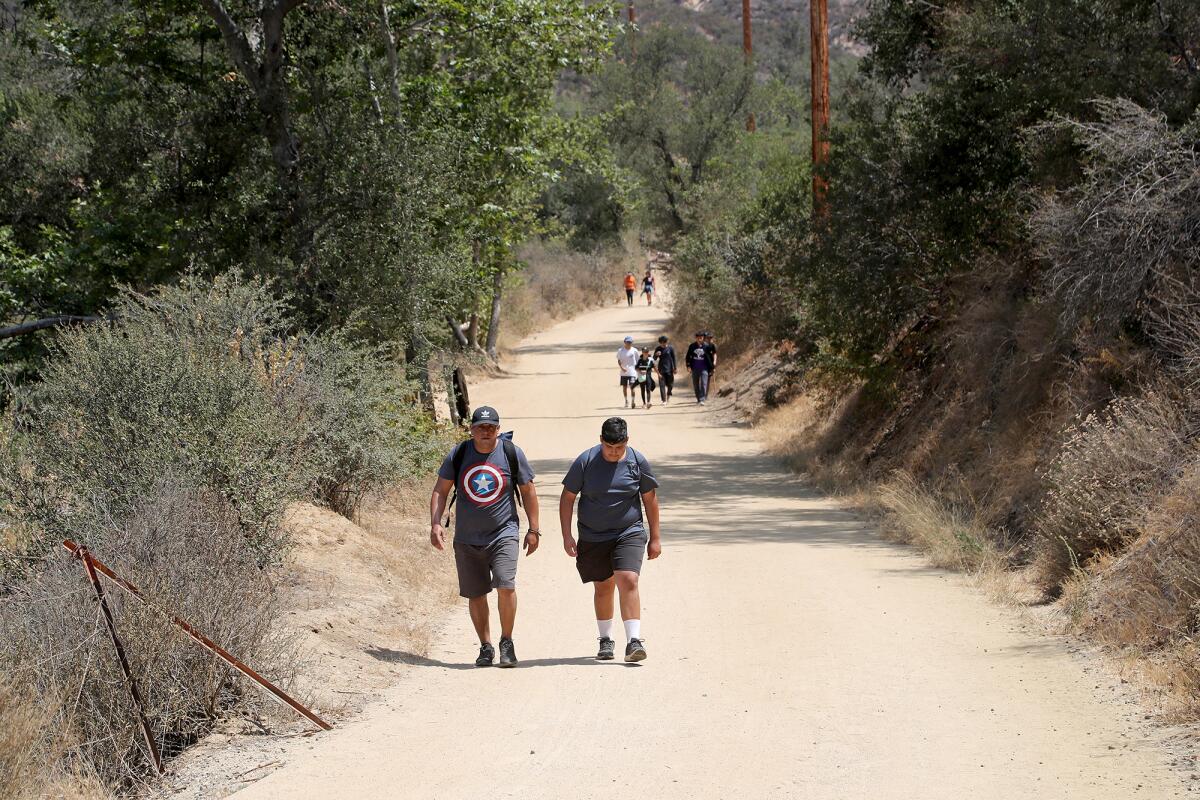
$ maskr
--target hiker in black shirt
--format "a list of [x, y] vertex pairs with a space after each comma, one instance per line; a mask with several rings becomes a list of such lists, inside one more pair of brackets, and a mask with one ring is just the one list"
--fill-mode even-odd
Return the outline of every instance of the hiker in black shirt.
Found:
[[712, 371], [715, 366], [715, 346], [706, 344], [703, 332], [696, 332], [695, 341], [690, 344], [685, 355], [685, 366], [691, 374], [696, 399], [699, 404], [706, 404], [709, 380]]
[[658, 338], [659, 343], [654, 352], [654, 358], [658, 366], [660, 396], [663, 403], [668, 404], [672, 395], [675, 373], [677, 368], [676, 355], [673, 346], [669, 344], [668, 336], [663, 335]]

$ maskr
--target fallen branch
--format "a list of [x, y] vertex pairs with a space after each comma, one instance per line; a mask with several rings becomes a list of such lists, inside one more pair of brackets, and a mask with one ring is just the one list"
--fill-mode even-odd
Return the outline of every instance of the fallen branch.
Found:
[[1, 328], [0, 329], [0, 339], [4, 339], [31, 334], [40, 330], [72, 324], [83, 324], [97, 322], [103, 318], [96, 316], [61, 315]]

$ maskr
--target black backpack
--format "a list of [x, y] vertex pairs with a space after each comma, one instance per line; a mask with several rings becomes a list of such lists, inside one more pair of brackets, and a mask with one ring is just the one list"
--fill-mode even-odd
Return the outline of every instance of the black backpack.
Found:
[[[507, 460], [511, 479], [511, 489], [515, 502], [519, 507], [523, 504], [518, 490], [519, 466], [516, 447], [512, 440], [512, 432], [501, 434], [500, 441]], [[450, 500], [446, 508], [446, 519], [444, 525], [448, 527], [450, 523], [450, 511], [456, 502], [458, 480], [466, 454], [466, 448], [472, 441], [468, 440], [459, 443], [454, 450], [451, 461], [453, 470], [453, 488]]]

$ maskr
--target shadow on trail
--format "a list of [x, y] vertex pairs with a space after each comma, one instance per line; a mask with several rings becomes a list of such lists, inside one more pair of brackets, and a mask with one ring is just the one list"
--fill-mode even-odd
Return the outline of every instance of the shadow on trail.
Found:
[[[906, 546], [882, 540], [859, 512], [822, 505], [826, 497], [767, 457], [754, 454], [739, 455], [690, 453], [666, 459], [647, 453], [660, 483], [659, 496], [666, 519], [664, 526], [664, 542], [741, 545], [759, 542], [800, 544], [810, 546], [850, 546], [881, 551], [912, 552]], [[571, 464], [574, 458], [538, 459], [531, 462], [536, 474], [542, 477], [543, 504], [559, 494], [558, 480]]]
[[[473, 670], [486, 668], [475, 666], [473, 662], [460, 662], [452, 663], [417, 655], [408, 652], [376, 647], [364, 648], [365, 653], [378, 660], [390, 663], [401, 663], [414, 666], [435, 667], [456, 670]], [[636, 667], [640, 664], [619, 661], [601, 662], [590, 656], [522, 659], [515, 668], [559, 666], [611, 666]]]

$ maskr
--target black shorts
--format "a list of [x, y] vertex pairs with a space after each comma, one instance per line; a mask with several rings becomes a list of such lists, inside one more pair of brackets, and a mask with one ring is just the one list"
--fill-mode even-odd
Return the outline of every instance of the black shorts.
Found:
[[629, 386], [636, 387], [638, 384], [638, 380], [636, 376], [632, 377], [623, 375], [620, 379], [620, 387]]
[[454, 543], [455, 560], [458, 576], [460, 596], [467, 598], [479, 597], [489, 594], [492, 589], [515, 589], [515, 579], [520, 548], [518, 538], [504, 536], [488, 545], [472, 545], [458, 542]]
[[576, 566], [583, 583], [609, 580], [617, 570], [631, 571], [639, 574], [648, 543], [648, 535], [644, 530], [625, 534], [615, 539], [604, 541], [592, 541], [580, 540], [577, 547]]

